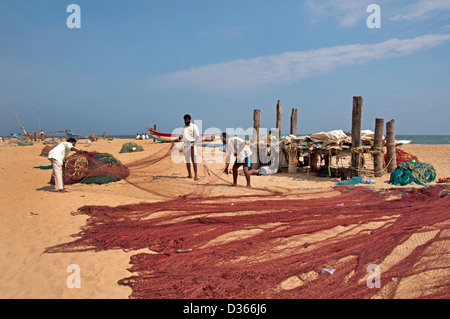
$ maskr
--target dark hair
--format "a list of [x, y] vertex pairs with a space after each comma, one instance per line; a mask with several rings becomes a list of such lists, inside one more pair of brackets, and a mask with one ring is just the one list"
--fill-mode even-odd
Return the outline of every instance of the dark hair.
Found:
[[223, 137], [227, 138], [228, 136], [226, 132], [222, 132], [221, 134], [223, 139]]
[[184, 119], [188, 119], [191, 120], [191, 116], [189, 114], [185, 114], [184, 117]]
[[67, 141], [68, 142], [72, 143], [76, 143], [78, 141], [76, 139], [71, 137], [72, 138], [68, 138]]

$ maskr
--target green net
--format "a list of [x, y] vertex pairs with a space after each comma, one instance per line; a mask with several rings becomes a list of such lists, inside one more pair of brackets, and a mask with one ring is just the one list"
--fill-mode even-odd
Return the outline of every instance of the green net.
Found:
[[390, 179], [390, 183], [394, 185], [398, 185], [402, 186], [407, 185], [413, 183], [421, 185], [425, 185], [432, 182], [436, 179], [436, 173], [434, 167], [430, 164], [418, 162], [407, 162], [399, 165], [391, 174]]
[[[97, 161], [89, 161], [89, 170], [94, 171], [99, 168], [98, 162], [107, 167], [118, 167], [122, 165], [119, 161], [110, 154], [106, 153], [100, 153], [92, 157]], [[121, 176], [122, 178], [126, 177], [126, 174], [121, 175], [113, 174], [104, 171], [104, 175], [88, 176], [81, 181], [81, 183], [88, 184], [93, 184], [91, 183], [100, 184], [104, 184], [119, 181]]]
[[26, 141], [13, 141], [13, 143], [19, 146], [30, 146], [35, 145], [30, 141], [24, 140]]
[[130, 142], [123, 144], [121, 149], [119, 153], [136, 152], [140, 152], [144, 150], [143, 147], [138, 145], [138, 144]]

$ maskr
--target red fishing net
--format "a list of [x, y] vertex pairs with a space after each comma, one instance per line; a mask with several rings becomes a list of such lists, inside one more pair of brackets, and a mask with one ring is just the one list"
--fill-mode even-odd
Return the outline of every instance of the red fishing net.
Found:
[[[396, 161], [397, 165], [410, 162], [414, 160], [417, 162], [419, 161], [417, 157], [417, 156], [410, 154], [399, 148], [396, 148]], [[384, 160], [386, 166], [388, 162], [387, 157], [387, 153], [384, 154]]]
[[[63, 183], [68, 185], [81, 182], [82, 183], [94, 183], [101, 184], [120, 180], [128, 177], [130, 173], [128, 168], [110, 154], [106, 153], [90, 152], [85, 152], [81, 153], [76, 153], [68, 156], [64, 162], [63, 177]], [[52, 174], [50, 182], [54, 185], [54, 175]]]
[[105, 206], [84, 206], [74, 213], [88, 215], [87, 223], [74, 241], [49, 248], [47, 253], [119, 249], [129, 251], [146, 249], [150, 251], [131, 256], [131, 276], [119, 280], [118, 284], [129, 286], [132, 290], [131, 298], [399, 298], [450, 298], [450, 222], [450, 197], [445, 185], [418, 189], [395, 189], [376, 192], [363, 187], [343, 187], [318, 192], [275, 190], [252, 190], [237, 187], [246, 195], [226, 196], [213, 196], [208, 190], [215, 187], [227, 187], [217, 174], [203, 166], [205, 174], [210, 174], [205, 183], [189, 183], [194, 188], [183, 188], [183, 177], [158, 175], [158, 164], [167, 160], [169, 150], [162, 149], [160, 153], [130, 165], [130, 183], [163, 196], [173, 198], [162, 201], [113, 207]]
[[[187, 174], [185, 163], [180, 161], [181, 156], [176, 146], [171, 145], [170, 147], [162, 147], [160, 150], [149, 156], [133, 162], [125, 164], [130, 169], [130, 173], [126, 180], [130, 184], [162, 199], [168, 199], [177, 198], [182, 196], [195, 197], [205, 197], [218, 192], [215, 186], [230, 186], [229, 182], [223, 179], [221, 176], [224, 166], [224, 153], [217, 148], [205, 148], [197, 166], [198, 171], [198, 175], [201, 181], [195, 182], [191, 179], [186, 178]], [[248, 194], [279, 194], [287, 190], [281, 189], [277, 190], [269, 189], [253, 188], [244, 192]], [[192, 175], [194, 175], [193, 166], [191, 168]]]

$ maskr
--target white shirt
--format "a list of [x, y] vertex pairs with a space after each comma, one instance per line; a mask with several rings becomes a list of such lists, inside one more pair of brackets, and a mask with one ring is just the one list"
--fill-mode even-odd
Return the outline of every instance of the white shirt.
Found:
[[52, 149], [48, 154], [48, 159], [55, 159], [62, 163], [63, 163], [66, 158], [70, 152], [70, 151], [73, 147], [73, 145], [69, 142], [62, 142]]
[[190, 124], [189, 126], [184, 125], [181, 132], [182, 140], [184, 143], [185, 144], [191, 144], [192, 142], [196, 142], [194, 143], [197, 144], [199, 140], [199, 130], [197, 126], [195, 124], [191, 123]]
[[231, 154], [235, 155], [239, 163], [243, 163], [246, 157], [247, 157], [253, 154], [252, 153], [249, 147], [248, 147], [243, 139], [238, 137], [230, 137], [232, 138], [227, 138], [226, 151], [226, 163], [229, 163]]

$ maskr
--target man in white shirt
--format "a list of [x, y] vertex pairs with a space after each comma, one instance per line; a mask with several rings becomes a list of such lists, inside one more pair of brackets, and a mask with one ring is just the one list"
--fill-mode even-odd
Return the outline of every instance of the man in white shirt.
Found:
[[185, 113], [184, 118], [185, 125], [183, 126], [181, 134], [176, 141], [183, 140], [183, 153], [185, 157], [187, 172], [188, 170], [188, 178], [192, 178], [191, 169], [191, 160], [193, 164], [194, 176], [194, 180], [198, 180], [197, 171], [197, 146], [200, 137], [198, 128], [195, 124], [191, 123], [191, 116]]
[[226, 165], [224, 169], [224, 173], [228, 174], [228, 169], [230, 162], [230, 157], [232, 153], [236, 158], [236, 160], [233, 166], [233, 186], [237, 186], [238, 169], [242, 164], [244, 173], [247, 183], [247, 187], [251, 187], [250, 180], [250, 175], [251, 175], [249, 170], [251, 166], [251, 157], [252, 153], [250, 149], [242, 138], [237, 137], [233, 137], [229, 138], [226, 133], [222, 133], [222, 140], [226, 148]]
[[75, 146], [77, 141], [73, 138], [69, 138], [66, 142], [62, 142], [52, 149], [48, 154], [48, 159], [51, 161], [53, 169], [55, 184], [55, 190], [58, 192], [68, 192], [64, 189], [63, 178], [63, 165], [65, 160], [70, 152], [71, 151], [82, 152], [75, 148]]

